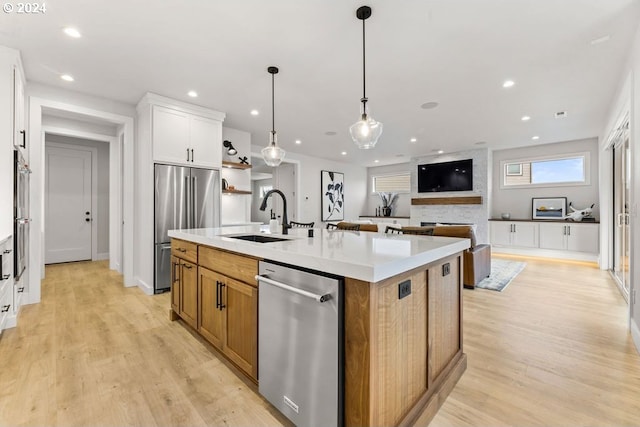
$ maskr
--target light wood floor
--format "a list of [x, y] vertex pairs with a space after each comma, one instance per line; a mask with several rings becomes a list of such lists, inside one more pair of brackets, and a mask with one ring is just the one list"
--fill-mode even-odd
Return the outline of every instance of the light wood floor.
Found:
[[[18, 328], [6, 330], [0, 340], [0, 425], [100, 426], [155, 425], [281, 425], [283, 421], [255, 391], [255, 386], [238, 378], [233, 367], [218, 359], [211, 347], [189, 332], [182, 323], [168, 321], [169, 294], [148, 297], [136, 288], [122, 288], [121, 277], [107, 269], [107, 262], [65, 264], [46, 267], [47, 278], [43, 283], [41, 304], [23, 307]], [[464, 291], [464, 347], [468, 357], [468, 369], [430, 425], [434, 426], [523, 425], [638, 425], [640, 421], [640, 359], [631, 341], [626, 324], [627, 307], [609, 275], [590, 265], [528, 259], [526, 268], [503, 293], [484, 290]]]

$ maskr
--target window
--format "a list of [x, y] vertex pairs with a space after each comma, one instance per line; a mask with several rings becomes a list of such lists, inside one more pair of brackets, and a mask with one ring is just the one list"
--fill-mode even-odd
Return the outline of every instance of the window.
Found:
[[262, 197], [263, 199], [267, 192], [271, 191], [273, 189], [272, 185], [263, 185], [259, 187], [259, 192], [261, 199]]
[[372, 184], [373, 192], [385, 192], [408, 193], [410, 192], [410, 173], [403, 173], [401, 174], [374, 176], [372, 179]]
[[503, 173], [502, 178], [501, 188], [529, 186], [530, 187], [538, 187], [577, 185], [585, 185], [589, 184], [589, 174], [590, 168], [588, 151], [583, 153], [566, 154], [550, 157], [513, 160], [500, 162]]

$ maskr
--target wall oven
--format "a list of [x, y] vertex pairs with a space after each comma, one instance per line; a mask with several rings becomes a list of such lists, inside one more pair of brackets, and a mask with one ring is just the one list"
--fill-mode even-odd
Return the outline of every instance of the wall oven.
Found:
[[29, 212], [29, 176], [31, 172], [22, 155], [18, 150], [14, 150], [14, 272], [15, 282], [19, 281], [27, 266], [29, 225], [30, 221]]

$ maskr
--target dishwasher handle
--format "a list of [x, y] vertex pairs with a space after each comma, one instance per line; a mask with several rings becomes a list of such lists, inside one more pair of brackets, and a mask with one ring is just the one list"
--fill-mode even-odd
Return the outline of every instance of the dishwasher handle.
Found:
[[328, 302], [331, 298], [331, 294], [318, 295], [286, 284], [269, 278], [265, 275], [256, 275], [255, 279], [288, 291], [313, 299], [320, 303]]

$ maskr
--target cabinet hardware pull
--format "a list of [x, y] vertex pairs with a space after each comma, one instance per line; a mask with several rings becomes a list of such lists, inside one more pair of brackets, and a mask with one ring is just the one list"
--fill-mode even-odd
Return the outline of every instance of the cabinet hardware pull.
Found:
[[226, 305], [224, 304], [223, 295], [223, 289], [226, 285], [225, 283], [221, 282], [220, 285], [220, 307], [219, 307], [221, 311], [225, 308], [226, 308]]
[[563, 235], [566, 235], [566, 226], [563, 226]]
[[8, 275], [3, 275], [1, 280], [3, 280], [3, 281], [8, 279], [10, 278], [10, 274], [6, 274]]
[[183, 267], [188, 269], [192, 269], [192, 265], [187, 264], [183, 264]]
[[177, 248], [177, 252], [178, 251], [182, 253], [186, 253], [187, 250], [183, 248], [179, 248], [181, 247]]
[[173, 268], [172, 273], [173, 271], [172, 278], [172, 284], [175, 282], [179, 281], [179, 278], [176, 278], [176, 272], [178, 272], [178, 268], [179, 264], [177, 263], [172, 263]]
[[571, 236], [569, 235], [571, 235], [570, 230], [570, 226], [567, 226], [567, 235]]
[[4, 254], [8, 254], [12, 252], [12, 250], [10, 249], [6, 250], [3, 251]]
[[189, 159], [189, 149], [188, 148], [186, 149], [187, 153], [187, 159], [186, 159], [188, 163]]
[[9, 311], [10, 305], [4, 305], [1, 311], [0, 312], [4, 313]]
[[21, 129], [20, 134], [22, 134], [22, 139], [23, 141], [21, 145], [19, 146], [22, 148], [26, 148], [26, 130], [22, 130]]
[[191, 162], [194, 162], [194, 151], [195, 150], [191, 149]]
[[19, 287], [18, 289], [18, 293], [23, 293], [24, 291], [24, 287]]
[[219, 299], [220, 282], [218, 281], [216, 281], [216, 308], [219, 309], [220, 303]]

